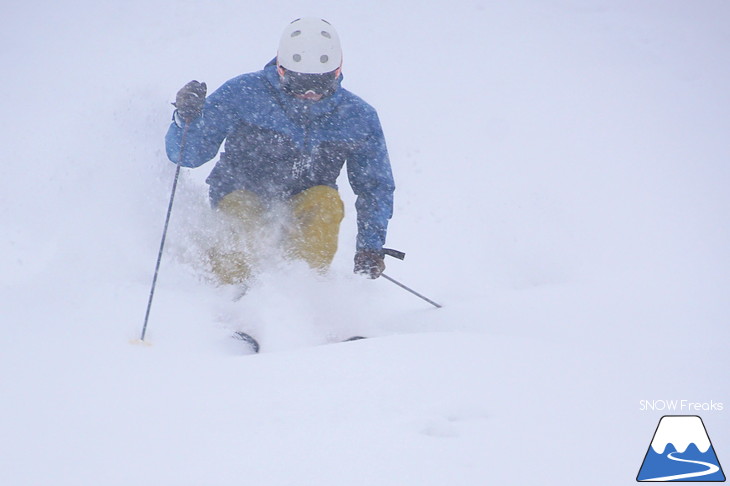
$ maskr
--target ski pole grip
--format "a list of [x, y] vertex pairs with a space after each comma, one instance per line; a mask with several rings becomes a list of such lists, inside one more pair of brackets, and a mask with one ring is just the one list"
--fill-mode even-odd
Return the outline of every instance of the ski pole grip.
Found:
[[400, 260], [404, 260], [405, 256], [405, 253], [397, 250], [385, 248], [383, 248], [383, 254]]

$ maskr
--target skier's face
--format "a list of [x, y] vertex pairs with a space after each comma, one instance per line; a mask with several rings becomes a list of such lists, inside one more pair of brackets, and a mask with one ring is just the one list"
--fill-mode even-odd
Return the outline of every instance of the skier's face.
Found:
[[325, 97], [334, 93], [338, 86], [337, 81], [342, 70], [339, 68], [329, 73], [317, 74], [298, 73], [293, 71], [287, 70], [278, 65], [277, 69], [279, 74], [282, 87], [285, 92], [298, 98], [313, 101], [318, 101]]

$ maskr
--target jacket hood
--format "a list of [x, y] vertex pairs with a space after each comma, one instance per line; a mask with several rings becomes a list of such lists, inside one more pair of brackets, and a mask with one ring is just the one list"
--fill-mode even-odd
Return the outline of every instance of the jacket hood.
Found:
[[315, 113], [322, 113], [331, 111], [341, 101], [344, 90], [341, 85], [343, 78], [342, 72], [337, 80], [337, 88], [333, 94], [318, 101], [307, 100], [303, 100], [286, 93], [282, 88], [280, 78], [277, 69], [276, 58], [274, 58], [266, 64], [263, 70], [265, 77], [271, 86], [275, 89], [280, 100], [287, 105], [298, 108], [300, 107], [306, 107], [311, 111]]

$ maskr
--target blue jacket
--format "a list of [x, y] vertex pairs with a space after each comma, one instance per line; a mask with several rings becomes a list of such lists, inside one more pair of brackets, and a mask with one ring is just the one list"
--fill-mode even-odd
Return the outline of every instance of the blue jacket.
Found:
[[[376, 111], [363, 100], [341, 87], [332, 95], [317, 102], [301, 100], [287, 94], [281, 88], [274, 60], [261, 71], [241, 75], [228, 81], [206, 99], [202, 116], [192, 122], [188, 130], [184, 154], [179, 162], [183, 167], [197, 167], [214, 158], [225, 139], [224, 151], [208, 178], [211, 202], [215, 205], [228, 193], [242, 189], [255, 193], [265, 201], [284, 200], [313, 186], [324, 185], [336, 188], [336, 180], [345, 162], [350, 184], [357, 197], [356, 206], [358, 227], [357, 248], [380, 250], [385, 242], [388, 221], [392, 215], [394, 183], [383, 133]], [[166, 150], [170, 161], [178, 162], [183, 129], [173, 121], [166, 136]]]

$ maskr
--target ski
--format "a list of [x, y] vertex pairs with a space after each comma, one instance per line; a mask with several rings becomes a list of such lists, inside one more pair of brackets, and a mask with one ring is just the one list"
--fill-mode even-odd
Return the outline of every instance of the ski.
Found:
[[[256, 339], [248, 333], [241, 331], [235, 331], [232, 336], [233, 338], [243, 342], [254, 354], [258, 354], [260, 351], [260, 345]], [[367, 339], [365, 336], [356, 335], [340, 341], [328, 343], [328, 344], [332, 344], [343, 343]]]

